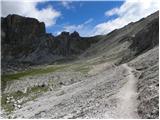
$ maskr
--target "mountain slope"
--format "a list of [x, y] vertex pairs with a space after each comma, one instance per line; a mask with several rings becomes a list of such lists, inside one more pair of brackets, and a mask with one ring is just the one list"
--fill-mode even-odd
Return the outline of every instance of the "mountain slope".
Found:
[[62, 59], [75, 58], [75, 57], [83, 52], [92, 44], [98, 41], [95, 36], [94, 38], [80, 37], [78, 33], [76, 32], [71, 33], [67, 32], [62, 32], [60, 35], [56, 36], [46, 33], [44, 24], [33, 18], [21, 17], [23, 16], [15, 15], [8, 15], [7, 17], [3, 18], [1, 18], [2, 23], [2, 67], [4, 72], [7, 71], [7, 67], [15, 68], [19, 66], [19, 64], [23, 64], [20, 66], [26, 65], [24, 64], [31, 65], [35, 65], [39, 64], [52, 63], [57, 60]]
[[116, 60], [118, 62], [125, 62], [148, 50], [159, 44], [159, 26], [158, 28], [159, 22], [159, 12], [157, 12], [153, 14], [145, 18], [144, 18], [137, 22], [133, 23], [131, 23], [120, 29], [112, 31], [112, 32], [106, 35], [102, 36], [101, 37], [99, 41], [83, 53], [81, 56], [85, 58], [87, 57], [96, 58], [96, 57], [100, 59], [100, 58], [110, 61]]
[[[157, 12], [134, 23], [131, 23], [122, 28], [105, 35], [96, 36], [91, 38], [82, 38], [75, 32], [71, 34], [64, 32], [59, 36], [56, 37], [50, 36], [58, 41], [65, 40], [60, 44], [58, 44], [59, 48], [50, 46], [52, 50], [47, 52], [50, 48], [48, 43], [45, 47], [46, 51], [43, 51], [43, 43], [38, 49], [36, 55], [42, 54], [44, 52], [48, 53], [46, 57], [53, 51], [55, 51], [56, 55], [62, 55], [66, 59], [71, 56], [77, 57], [69, 62], [64, 61], [57, 64], [42, 64], [38, 66], [34, 66], [27, 70], [9, 74], [2, 75], [2, 116], [9, 118], [146, 118], [159, 118], [159, 77], [159, 60], [158, 52], [159, 46], [159, 13]], [[69, 47], [65, 46], [68, 40], [71, 42]], [[46, 38], [44, 34], [43, 39], [44, 43], [46, 43]], [[35, 51], [28, 54], [28, 56], [32, 55]], [[67, 54], [63, 53], [67, 51]]]

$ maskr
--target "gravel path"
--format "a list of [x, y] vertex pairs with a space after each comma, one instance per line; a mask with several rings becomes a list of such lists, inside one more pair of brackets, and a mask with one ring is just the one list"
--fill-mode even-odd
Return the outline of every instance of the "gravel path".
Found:
[[118, 99], [118, 103], [115, 109], [111, 111], [111, 112], [108, 117], [111, 118], [138, 118], [137, 107], [138, 106], [137, 95], [136, 87], [137, 79], [134, 75], [133, 72], [134, 70], [126, 64], [123, 64], [122, 67], [124, 67], [126, 70], [128, 74], [127, 75], [126, 79], [127, 81], [122, 88], [120, 88], [118, 93], [113, 96], [114, 97]]
[[137, 105], [136, 96], [137, 96], [136, 91], [136, 79], [133, 74], [131, 68], [125, 64], [117, 67], [111, 67], [104, 71], [80, 81], [66, 86], [62, 86], [58, 91], [50, 91], [37, 98], [36, 100], [28, 102], [22, 106], [22, 108], [14, 112], [13, 117], [16, 118], [138, 118], [136, 110], [136, 103]]
[[122, 117], [123, 118], [137, 118], [138, 115], [136, 110], [137, 108], [137, 102], [138, 104], [137, 98], [137, 94], [136, 87], [137, 77], [136, 79], [132, 72], [133, 71], [132, 68], [128, 67], [125, 63], [123, 66], [125, 67], [128, 72], [128, 81], [123, 87], [122, 89], [121, 87], [119, 94], [118, 92], [117, 96], [120, 100], [120, 101], [117, 108], [120, 112], [121, 111], [120, 117], [121, 115]]

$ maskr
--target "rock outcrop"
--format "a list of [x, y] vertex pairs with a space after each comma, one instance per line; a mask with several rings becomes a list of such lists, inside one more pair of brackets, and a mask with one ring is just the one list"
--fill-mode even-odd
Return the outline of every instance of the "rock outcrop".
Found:
[[133, 42], [131, 46], [129, 47], [132, 49], [137, 51], [136, 53], [137, 55], [141, 53], [146, 52], [146, 51], [151, 49], [157, 45], [159, 44], [159, 18], [154, 19], [151, 23], [150, 23], [147, 25], [139, 32], [133, 37]]
[[75, 56], [81, 53], [86, 49], [93, 43], [97, 42], [99, 40], [96, 40], [85, 38], [79, 36], [78, 32], [74, 32], [70, 34], [69, 32], [63, 32], [59, 35], [58, 36], [54, 36], [51, 34], [46, 33], [45, 27], [44, 23], [32, 18], [23, 17], [18, 15], [8, 15], [7, 17], [3, 18], [1, 18], [2, 22], [1, 24], [2, 28], [2, 64], [3, 70], [5, 70], [9, 64], [18, 64], [22, 63], [29, 64], [41, 64], [54, 62], [55, 60], [65, 58], [71, 56]]
[[19, 54], [23, 54], [27, 53], [32, 50], [33, 46], [37, 44], [39, 42], [38, 40], [36, 41], [35, 39], [40, 36], [44, 34], [45, 34], [45, 27], [44, 23], [41, 23], [36, 20], [37, 19], [31, 18], [26, 18], [16, 15], [10, 15], [5, 18], [2, 18], [2, 57], [6, 57], [6, 55], [14, 56]]
[[13, 61], [20, 58], [20, 57], [28, 55], [30, 53], [35, 50], [40, 41], [37, 38], [45, 34], [45, 26], [43, 22], [42, 23], [33, 18], [25, 18], [21, 16], [15, 15], [10, 15], [5, 18], [0, 19], [2, 20], [1, 27], [2, 25], [2, 64], [4, 60], [5, 61]]

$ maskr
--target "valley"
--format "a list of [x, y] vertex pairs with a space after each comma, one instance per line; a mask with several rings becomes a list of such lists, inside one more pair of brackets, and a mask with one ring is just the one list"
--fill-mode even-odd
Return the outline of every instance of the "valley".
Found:
[[[100, 119], [118, 118], [125, 119], [142, 118], [149, 119], [147, 118], [158, 119], [159, 117], [159, 44], [159, 11], [141, 20], [127, 25], [122, 28], [115, 30], [108, 34], [89, 38], [80, 37], [77, 31], [71, 34], [64, 32], [59, 36], [49, 36], [44, 33], [39, 36], [34, 35], [33, 31], [28, 33], [32, 37], [26, 47], [27, 49], [15, 52], [11, 49], [7, 49], [8, 46], [14, 45], [15, 48], [21, 48], [21, 45], [27, 45], [18, 41], [17, 36], [10, 36], [11, 38], [15, 37], [15, 43], [10, 43], [11, 39], [8, 37], [3, 36], [2, 45], [2, 50], [4, 44], [4, 51], [2, 51], [2, 68], [1, 87], [2, 91], [1, 100], [2, 107], [1, 114], [1, 118], [49, 118], [60, 119], [58, 118], [73, 119], [79, 118]], [[14, 67], [21, 63], [23, 67], [24, 62], [30, 63], [26, 68], [18, 68]], [[19, 20], [27, 18], [17, 17], [14, 18]], [[24, 41], [29, 39], [26, 35], [23, 39]], [[36, 42], [37, 38], [44, 42]], [[44, 41], [49, 38], [49, 42]], [[56, 42], [60, 39], [61, 43]], [[32, 51], [28, 48], [33, 47]], [[37, 59], [41, 62], [36, 63]]]

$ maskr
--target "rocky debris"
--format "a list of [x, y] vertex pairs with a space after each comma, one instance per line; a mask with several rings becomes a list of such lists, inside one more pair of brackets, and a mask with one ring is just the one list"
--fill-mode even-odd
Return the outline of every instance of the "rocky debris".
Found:
[[12, 104], [15, 110], [22, 108], [21, 107], [22, 100], [18, 100], [16, 99], [12, 96], [7, 96], [6, 101], [7, 104]]
[[[109, 118], [110, 116], [111, 115], [107, 116], [109, 111], [113, 111], [114, 106], [118, 104], [119, 104], [119, 99], [115, 96], [112, 98], [112, 95], [117, 94], [118, 92], [123, 86], [127, 81], [126, 80], [130, 77], [124, 77], [124, 74], [128, 74], [128, 72], [124, 66], [120, 66], [118, 67], [114, 67], [104, 71], [100, 73], [95, 76], [93, 76], [86, 78], [82, 78], [82, 81], [78, 81], [74, 84], [64, 86], [55, 91], [49, 91], [39, 97], [33, 102], [29, 102], [23, 105], [23, 108], [16, 111], [14, 115], [18, 118], [42, 118], [42, 116], [46, 118]], [[108, 99], [114, 99], [115, 97], [116, 101], [112, 105], [113, 101]], [[116, 112], [112, 115], [117, 115], [115, 114], [121, 115], [121, 113]], [[123, 119], [123, 116], [119, 117]], [[105, 105], [108, 104], [108, 107]], [[43, 114], [40, 113], [43, 111]]]
[[137, 89], [139, 93], [138, 98], [138, 99], [140, 102], [138, 106], [138, 113], [141, 118], [150, 119], [158, 119], [159, 117], [159, 80], [158, 75], [159, 77], [159, 70], [158, 63], [159, 65], [158, 56], [159, 58], [158, 51], [158, 46], [154, 48], [143, 54], [139, 56], [135, 59], [133, 61], [129, 62], [131, 66], [137, 69], [138, 69], [141, 74], [139, 77], [137, 84]]
[[158, 96], [154, 96], [156, 97], [146, 100], [145, 100], [142, 102], [140, 104], [138, 108], [138, 114], [142, 117], [140, 118], [154, 119], [158, 119], [159, 117], [159, 106], [158, 108], [159, 102], [159, 97]]
[[4, 109], [2, 108], [1, 107], [0, 115], [0, 119], [8, 118], [8, 116]]
[[[67, 71], [69, 72], [58, 72], [50, 73], [42, 75], [40, 75], [29, 77], [28, 76], [20, 79], [21, 80], [16, 80], [13, 82], [8, 82], [9, 86], [7, 86], [3, 92], [4, 93], [8, 93], [15, 92], [19, 91], [25, 93], [30, 89], [36, 87], [47, 87], [52, 89], [56, 89], [56, 88], [64, 86], [73, 84], [77, 82], [78, 80], [79, 82], [83, 79], [81, 78], [85, 78], [85, 75], [81, 73], [77, 72], [71, 72]], [[74, 82], [73, 80], [74, 78]]]
[[45, 118], [46, 113], [44, 112], [46, 111], [42, 111], [40, 112], [34, 116], [36, 117], [34, 118]]

